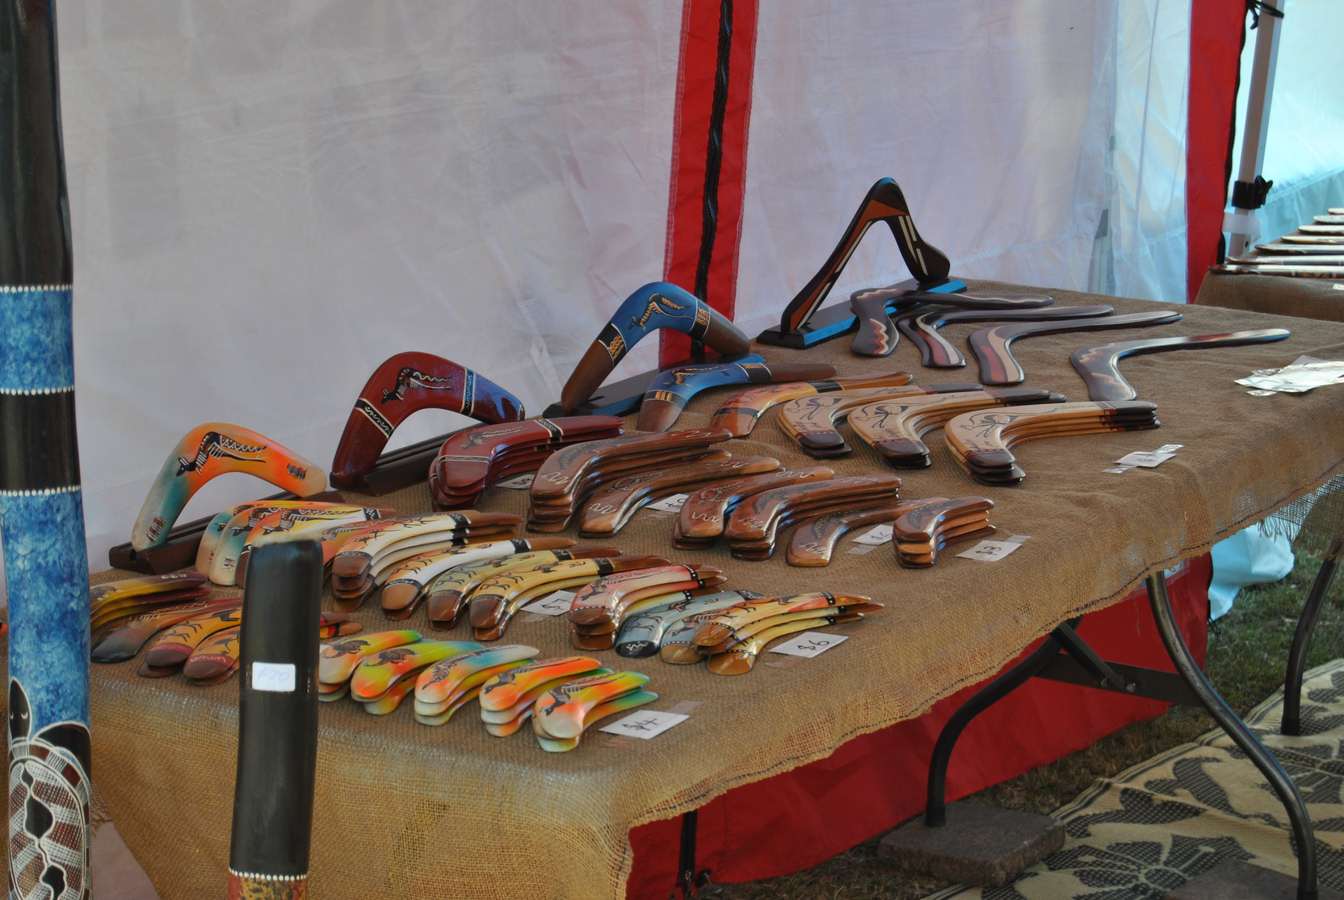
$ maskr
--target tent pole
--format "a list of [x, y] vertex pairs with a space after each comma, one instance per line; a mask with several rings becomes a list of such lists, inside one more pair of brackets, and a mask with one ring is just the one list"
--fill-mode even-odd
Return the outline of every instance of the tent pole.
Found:
[[1253, 223], [1253, 211], [1261, 207], [1272, 184], [1261, 176], [1268, 129], [1283, 10], [1287, 0], [1264, 0], [1259, 18], [1238, 173], [1232, 189], [1232, 212], [1226, 217], [1229, 231], [1228, 256], [1241, 257], [1257, 236], [1258, 230]]

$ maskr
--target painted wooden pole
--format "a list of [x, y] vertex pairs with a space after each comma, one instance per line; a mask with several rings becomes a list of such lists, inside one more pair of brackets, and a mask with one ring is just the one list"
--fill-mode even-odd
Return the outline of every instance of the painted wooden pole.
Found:
[[8, 650], [9, 776], [9, 898], [71, 900], [90, 897], [89, 591], [75, 424], [70, 230], [60, 123], [55, 24], [53, 0], [0, 0], [0, 298], [0, 538], [3, 542], [10, 625]]

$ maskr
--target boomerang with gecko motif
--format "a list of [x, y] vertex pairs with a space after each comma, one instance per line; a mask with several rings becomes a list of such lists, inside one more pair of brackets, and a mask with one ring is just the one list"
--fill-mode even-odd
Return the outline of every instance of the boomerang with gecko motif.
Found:
[[825, 364], [767, 364], [761, 356], [752, 354], [729, 362], [680, 366], [659, 372], [644, 393], [637, 421], [637, 429], [647, 432], [667, 431], [675, 422], [689, 401], [702, 391], [712, 388], [745, 384], [754, 385], [806, 381], [829, 378], [835, 375], [835, 367]]
[[748, 389], [730, 396], [715, 412], [708, 427], [728, 430], [733, 437], [744, 437], [749, 435], [765, 412], [774, 406], [795, 399], [812, 395], [869, 388], [902, 386], [910, 382], [912, 376], [904, 372], [894, 372], [887, 375], [839, 377], [825, 380], [782, 383]]

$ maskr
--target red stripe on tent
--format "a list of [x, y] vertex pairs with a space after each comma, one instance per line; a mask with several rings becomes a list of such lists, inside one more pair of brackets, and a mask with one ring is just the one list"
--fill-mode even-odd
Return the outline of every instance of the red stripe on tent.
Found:
[[1222, 248], [1222, 222], [1227, 200], [1231, 147], [1246, 11], [1246, 0], [1193, 0], [1191, 15], [1190, 61], [1186, 174], [1187, 256], [1187, 300], [1193, 302], [1208, 268], [1217, 262]]
[[[748, 128], [752, 92], [758, 0], [684, 0], [674, 125], [664, 277], [704, 298], [713, 308], [733, 318], [746, 176]], [[686, 361], [690, 354], [690, 341], [679, 333], [664, 331], [660, 339], [660, 366]], [[727, 82], [721, 116], [716, 124], [715, 99], [721, 52], [727, 50]], [[712, 177], [713, 158], [718, 157], [717, 185]], [[732, 25], [725, 35], [724, 21]]]

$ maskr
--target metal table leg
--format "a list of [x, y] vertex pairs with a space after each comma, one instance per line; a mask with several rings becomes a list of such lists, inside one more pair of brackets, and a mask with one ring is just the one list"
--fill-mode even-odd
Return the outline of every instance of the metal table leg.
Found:
[[1304, 802], [1296, 787], [1271, 753], [1265, 749], [1253, 733], [1220, 696], [1192, 656], [1175, 619], [1167, 591], [1165, 573], [1159, 572], [1147, 578], [1147, 588], [1152, 612], [1164, 645], [1177, 670], [1218, 724], [1257, 767], [1284, 806], [1289, 819], [1298, 860], [1298, 876], [1297, 897], [1301, 900], [1317, 900], [1317, 864], [1312, 823]]
[[1301, 693], [1307, 650], [1340, 557], [1344, 550], [1344, 535], [1339, 535], [1331, 544], [1313, 583], [1298, 621], [1287, 664], [1284, 691], [1284, 703], [1281, 727], [1281, 733], [1285, 735], [1301, 735]]

